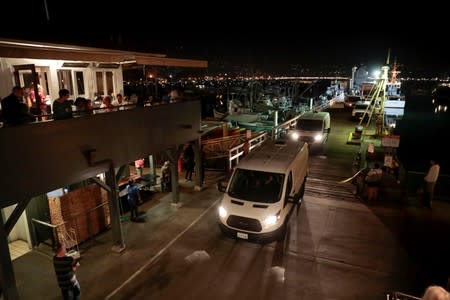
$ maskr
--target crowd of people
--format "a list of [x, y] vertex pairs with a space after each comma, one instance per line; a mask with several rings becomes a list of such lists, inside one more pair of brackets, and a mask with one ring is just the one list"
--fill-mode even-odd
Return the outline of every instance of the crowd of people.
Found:
[[[379, 162], [375, 162], [372, 168], [370, 168], [364, 177], [364, 182], [367, 188], [367, 198], [368, 202], [378, 201], [379, 197], [379, 191], [384, 173], [392, 175], [396, 183], [400, 185], [400, 164], [397, 158], [394, 156], [388, 165], [385, 164], [383, 170]], [[440, 171], [440, 166], [436, 159], [430, 159], [430, 167], [423, 178], [423, 182], [418, 189], [418, 195], [421, 196], [421, 202], [424, 207], [432, 208], [432, 204], [434, 197], [435, 187], [439, 177]]]
[[[117, 94], [114, 100], [109, 95], [102, 97], [98, 97], [95, 102], [100, 102], [99, 109], [95, 109], [91, 100], [81, 97], [77, 97], [75, 101], [70, 99], [70, 91], [62, 88], [59, 92], [59, 97], [53, 101], [51, 108], [45, 102], [41, 102], [41, 106], [38, 111], [34, 89], [26, 88], [15, 86], [12, 90], [11, 94], [1, 100], [1, 119], [4, 127], [15, 126], [30, 123], [37, 121], [39, 116], [46, 116], [51, 115], [53, 120], [61, 120], [75, 117], [79, 117], [96, 113], [108, 112], [125, 109], [127, 105], [132, 104], [127, 98], [120, 94]], [[46, 98], [45, 94], [40, 94], [41, 99]]]

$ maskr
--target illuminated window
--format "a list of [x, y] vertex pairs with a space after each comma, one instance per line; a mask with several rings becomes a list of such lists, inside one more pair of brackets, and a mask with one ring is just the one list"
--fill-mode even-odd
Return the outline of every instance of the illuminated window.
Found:
[[104, 95], [104, 91], [103, 76], [103, 72], [96, 72], [97, 92], [96, 90], [97, 95]]
[[107, 71], [106, 74], [106, 79], [107, 95], [112, 95], [114, 92], [113, 77], [113, 73], [111, 71]]
[[84, 95], [85, 93], [84, 80], [84, 76], [82, 71], [76, 71], [75, 74], [77, 90], [78, 95]]
[[58, 79], [59, 89], [65, 89], [69, 90], [72, 95], [73, 93], [73, 87], [72, 78], [72, 74], [71, 70], [57, 70], [57, 75]]

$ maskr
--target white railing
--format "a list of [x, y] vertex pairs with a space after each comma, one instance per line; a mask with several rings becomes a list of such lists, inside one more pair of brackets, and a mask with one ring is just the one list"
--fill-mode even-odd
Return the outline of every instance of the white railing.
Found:
[[[71, 254], [73, 253], [75, 256], [79, 256], [78, 241], [77, 234], [74, 228], [70, 227], [69, 226], [68, 230], [66, 226], [67, 222], [63, 222], [58, 224], [52, 224], [39, 220], [32, 218], [33, 225], [39, 224], [40, 225], [47, 227], [51, 229], [54, 242], [58, 242], [64, 245], [68, 249], [72, 249], [68, 252]], [[34, 233], [36, 234], [36, 230], [33, 226]], [[54, 247], [54, 244], [51, 246]]]
[[233, 167], [234, 162], [235, 164], [239, 163], [239, 161], [240, 157], [246, 154], [251, 151], [255, 148], [258, 147], [268, 139], [268, 135], [265, 131], [255, 137], [248, 140], [228, 150], [228, 171], [230, 171]]
[[398, 291], [394, 292], [393, 292], [391, 296], [391, 294], [387, 294], [386, 296], [386, 300], [421, 300], [421, 298], [403, 293], [401, 292], [396, 292]]
[[274, 140], [278, 138], [280, 133], [296, 126], [297, 120], [301, 117], [303, 113], [302, 113], [289, 120], [272, 128], [271, 139]]
[[208, 155], [208, 159], [215, 158], [227, 157], [230, 148], [235, 147], [243, 143], [246, 139], [246, 134], [240, 134], [238, 135], [233, 135], [202, 141], [203, 150], [207, 153], [214, 153], [214, 155]]

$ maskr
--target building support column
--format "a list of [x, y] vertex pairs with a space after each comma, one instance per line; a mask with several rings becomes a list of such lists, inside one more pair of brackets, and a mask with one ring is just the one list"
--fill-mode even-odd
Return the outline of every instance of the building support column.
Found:
[[113, 239], [113, 251], [117, 252], [121, 252], [125, 249], [125, 245], [121, 223], [119, 202], [117, 181], [114, 167], [113, 162], [109, 162], [108, 170], [105, 174], [105, 180], [110, 189], [108, 193], [109, 197], [109, 206], [111, 223]]
[[156, 165], [155, 160], [153, 155], [149, 155], [148, 157], [149, 161], [150, 177], [150, 179], [154, 178], [154, 183], [156, 186], [157, 180]]
[[170, 148], [165, 151], [170, 161], [171, 179], [171, 185], [172, 204], [178, 207], [179, 203], [179, 183], [178, 164], [178, 156], [179, 158], [178, 151], [174, 148]]
[[129, 177], [129, 168], [128, 163], [127, 165], [123, 165], [119, 167], [116, 171], [116, 180], [117, 184], [119, 182], [121, 178], [125, 177]]
[[203, 165], [201, 151], [200, 147], [201, 143], [200, 137], [199, 139], [195, 140], [193, 144], [194, 153], [195, 169], [195, 175], [196, 173], [195, 179], [195, 183], [194, 190], [199, 191], [201, 191], [202, 187], [202, 181], [204, 174], [202, 174], [202, 170], [201, 166]]
[[8, 235], [12, 230], [16, 224], [18, 220], [24, 211], [31, 199], [30, 197], [29, 199], [25, 200], [19, 201], [17, 205], [14, 209], [7, 221], [6, 221], [4, 226], [5, 234]]
[[19, 299], [16, 284], [15, 277], [10, 256], [8, 244], [8, 240], [2, 213], [0, 210], [1, 229], [0, 227], [0, 283], [2, 291], [3, 291], [4, 299], [8, 300], [12, 300]]

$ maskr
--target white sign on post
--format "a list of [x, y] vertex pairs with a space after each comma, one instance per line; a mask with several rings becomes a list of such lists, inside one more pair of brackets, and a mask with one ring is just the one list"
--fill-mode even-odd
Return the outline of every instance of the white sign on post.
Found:
[[390, 135], [382, 137], [381, 144], [384, 147], [398, 148], [399, 147], [400, 137], [399, 135]]
[[384, 166], [390, 168], [392, 167], [392, 156], [390, 155], [385, 155], [384, 160]]

